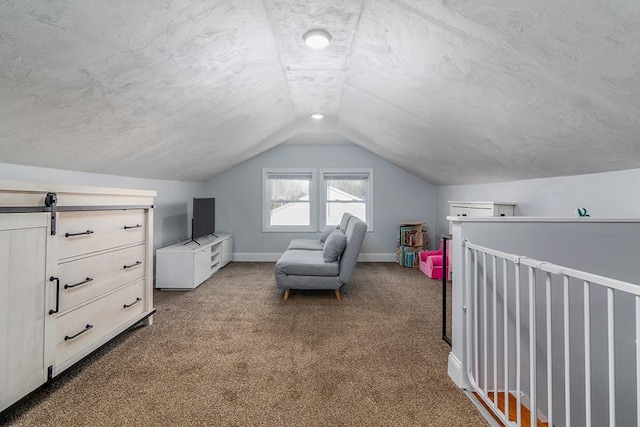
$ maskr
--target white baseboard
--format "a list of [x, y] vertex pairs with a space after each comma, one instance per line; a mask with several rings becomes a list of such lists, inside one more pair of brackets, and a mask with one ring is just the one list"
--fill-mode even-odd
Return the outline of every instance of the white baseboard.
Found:
[[358, 258], [358, 262], [396, 262], [396, 253], [361, 253]]
[[450, 352], [448, 358], [448, 374], [453, 381], [459, 388], [464, 389], [469, 389], [469, 384], [463, 374], [462, 363], [453, 352]]
[[[283, 253], [234, 253], [232, 261], [235, 262], [276, 262]], [[396, 262], [396, 253], [361, 253], [358, 258], [358, 262]]]
[[234, 262], [276, 262], [280, 257], [283, 253], [234, 253], [232, 260]]

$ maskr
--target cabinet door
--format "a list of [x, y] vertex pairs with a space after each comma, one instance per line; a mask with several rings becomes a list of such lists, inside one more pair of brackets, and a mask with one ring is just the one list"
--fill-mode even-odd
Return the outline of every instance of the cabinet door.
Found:
[[210, 277], [211, 273], [211, 249], [208, 247], [199, 251], [194, 254], [194, 280], [193, 287], [195, 288]]
[[473, 217], [489, 217], [494, 216], [493, 211], [491, 207], [470, 207], [469, 209], [468, 216]]
[[49, 215], [45, 213], [33, 213], [29, 214], [0, 214], [0, 410], [4, 409], [46, 381], [47, 377], [44, 356], [44, 341], [46, 306], [45, 296], [46, 286], [46, 262], [47, 228]]
[[229, 237], [222, 242], [222, 266], [224, 266], [230, 262], [232, 261], [233, 253], [233, 238]]
[[469, 208], [465, 206], [458, 206], [452, 205], [450, 208], [450, 216], [468, 216], [469, 214]]
[[514, 206], [512, 205], [496, 205], [495, 208], [496, 212], [495, 213], [496, 216], [513, 216], [514, 214]]

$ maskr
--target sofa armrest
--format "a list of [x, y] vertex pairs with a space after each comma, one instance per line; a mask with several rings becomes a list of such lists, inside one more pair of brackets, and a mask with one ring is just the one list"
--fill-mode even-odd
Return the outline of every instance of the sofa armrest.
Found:
[[440, 250], [436, 250], [434, 251], [420, 251], [419, 254], [420, 259], [422, 262], [426, 262], [427, 257], [431, 256], [442, 255], [442, 251]]

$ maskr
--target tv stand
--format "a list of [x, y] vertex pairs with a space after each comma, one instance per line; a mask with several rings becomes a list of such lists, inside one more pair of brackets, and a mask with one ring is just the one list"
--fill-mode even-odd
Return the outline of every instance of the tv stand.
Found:
[[173, 244], [156, 250], [156, 283], [155, 287], [164, 290], [190, 290], [194, 289], [205, 281], [213, 274], [232, 260], [233, 248], [233, 239], [231, 234], [220, 234], [213, 237], [203, 237]]

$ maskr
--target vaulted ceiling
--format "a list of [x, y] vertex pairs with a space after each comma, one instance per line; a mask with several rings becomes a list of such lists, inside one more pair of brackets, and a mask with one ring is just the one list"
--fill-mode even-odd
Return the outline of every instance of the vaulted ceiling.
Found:
[[[0, 7], [0, 162], [151, 178], [202, 181], [279, 144], [356, 144], [435, 184], [477, 183], [596, 172], [640, 167], [640, 3], [636, 0], [206, 0], [6, 0]], [[330, 47], [322, 52], [307, 49], [301, 36], [311, 28], [325, 28], [333, 37]], [[316, 123], [308, 115], [319, 110], [326, 119]]]

